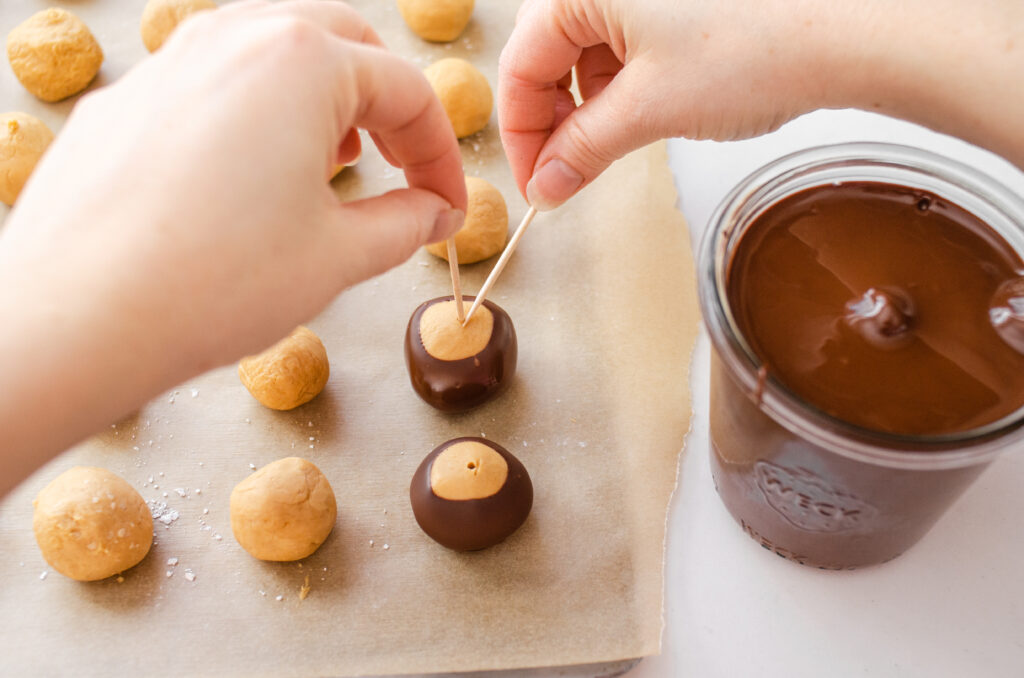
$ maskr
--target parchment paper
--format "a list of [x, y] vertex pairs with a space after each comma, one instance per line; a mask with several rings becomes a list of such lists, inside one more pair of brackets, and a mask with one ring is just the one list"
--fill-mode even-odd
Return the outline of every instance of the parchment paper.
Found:
[[[346, 292], [309, 325], [322, 337], [331, 359], [331, 378], [323, 395], [287, 414], [265, 410], [250, 397], [229, 365], [182, 385], [40, 470], [0, 504], [0, 672], [4, 675], [356, 675], [508, 668], [606, 661], [657, 653], [662, 625], [663, 557], [666, 512], [691, 411], [687, 371], [698, 319], [690, 246], [661, 143], [626, 157], [563, 209], [539, 216], [491, 296], [513, 317], [520, 341], [519, 371], [508, 393], [460, 417], [438, 413], [419, 400], [408, 383], [401, 350], [406, 321], [419, 302], [451, 292], [445, 263], [423, 252], [396, 270]], [[31, 533], [31, 498], [52, 478], [74, 464], [99, 465], [121, 474], [147, 498], [177, 512], [176, 521], [156, 524], [156, 542], [147, 559], [119, 580], [80, 584], [49, 570]], [[457, 554], [439, 547], [417, 528], [408, 502], [408, 482], [423, 456], [450, 436], [484, 434], [517, 454], [532, 474], [536, 494], [533, 512], [523, 527], [504, 543], [479, 553]], [[330, 539], [302, 563], [270, 564], [250, 558], [231, 537], [228, 494], [252, 469], [288, 455], [303, 455], [324, 470], [338, 495], [339, 519]], [[496, 84], [497, 56], [512, 25], [516, 3], [479, 0], [468, 32], [452, 46], [427, 45], [406, 30], [392, 1], [355, 2], [394, 50], [424, 65], [444, 55], [469, 57]], [[144, 0], [59, 2], [88, 21], [108, 55], [100, 82], [114, 79], [145, 54], [136, 27]], [[467, 171], [497, 184], [507, 198], [513, 227], [527, 209], [512, 182], [493, 119], [487, 130], [461, 143]], [[364, 138], [364, 159], [334, 182], [340, 196], [349, 199], [404, 185]], [[36, 103], [5, 68], [0, 69], [1, 108], [33, 111], [58, 128], [70, 105]], [[5, 32], [48, 2], [6, 0], [0, 6], [0, 30]], [[462, 268], [466, 293], [478, 290], [493, 260]], [[311, 589], [305, 601], [298, 596], [307, 576]], [[60, 411], [38, 426], [58, 425]]]

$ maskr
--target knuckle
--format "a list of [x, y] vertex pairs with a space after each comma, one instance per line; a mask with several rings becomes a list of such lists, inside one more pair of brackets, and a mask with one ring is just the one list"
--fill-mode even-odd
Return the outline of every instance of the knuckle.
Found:
[[592, 172], [598, 172], [607, 166], [614, 158], [607, 148], [595, 140], [593, 135], [588, 128], [582, 126], [576, 116], [570, 116], [565, 122], [566, 128], [565, 133], [568, 144], [573, 150], [576, 161]]

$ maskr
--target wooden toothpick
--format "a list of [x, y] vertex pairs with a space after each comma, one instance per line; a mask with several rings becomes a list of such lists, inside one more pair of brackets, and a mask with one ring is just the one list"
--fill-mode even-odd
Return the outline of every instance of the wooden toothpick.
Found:
[[464, 326], [468, 323], [474, 312], [484, 300], [503, 270], [527, 228], [537, 213], [536, 207], [531, 206], [518, 227], [477, 295], [462, 324]]
[[448, 258], [457, 313], [457, 318], [460, 323], [464, 324], [467, 319], [463, 304], [457, 250], [455, 245], [454, 236], [446, 241]]

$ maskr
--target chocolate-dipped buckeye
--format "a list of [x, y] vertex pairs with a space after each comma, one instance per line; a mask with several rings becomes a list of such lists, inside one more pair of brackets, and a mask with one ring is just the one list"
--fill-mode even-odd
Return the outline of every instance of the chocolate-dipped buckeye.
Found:
[[[405, 359], [413, 388], [425, 402], [444, 412], [462, 412], [477, 406], [504, 390], [514, 374], [517, 360], [517, 339], [511, 319], [503, 309], [486, 299], [464, 329], [459, 321], [453, 296], [446, 296], [423, 302], [411, 316], [405, 338]], [[464, 307], [467, 311], [475, 297], [465, 296]]]
[[434, 449], [422, 462], [413, 476], [410, 489], [411, 506], [417, 522], [426, 534], [445, 547], [459, 551], [471, 551], [486, 548], [502, 541], [518, 529], [526, 519], [532, 507], [533, 489], [529, 475], [520, 461], [500, 445], [484, 438], [462, 437], [447, 441]]

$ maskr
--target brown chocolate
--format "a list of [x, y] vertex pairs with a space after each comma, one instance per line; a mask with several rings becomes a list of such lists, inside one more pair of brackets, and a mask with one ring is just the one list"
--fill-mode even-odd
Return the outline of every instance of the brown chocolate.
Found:
[[[471, 551], [486, 548], [504, 540], [519, 528], [526, 519], [532, 507], [533, 489], [529, 475], [521, 462], [500, 445], [484, 438], [460, 437], [439, 445], [424, 459], [414, 474], [410, 488], [410, 499], [415, 519], [426, 534], [445, 547], [459, 551]], [[480, 499], [450, 500], [437, 496], [431, 486], [431, 471], [433, 462], [447, 448], [458, 443], [468, 441], [480, 443], [496, 451], [507, 462], [508, 470], [504, 485], [496, 493]]]
[[[1021, 318], [1010, 309], [1024, 261], [1002, 237], [972, 214], [949, 201], [919, 189], [872, 182], [817, 186], [790, 196], [767, 208], [743, 233], [729, 267], [727, 293], [739, 329], [772, 377], [813, 406], [839, 419], [871, 430], [910, 435], [931, 435], [966, 431], [995, 421], [1024, 406], [1024, 354], [1013, 347]], [[1006, 318], [1002, 332], [993, 327], [994, 317]]]
[[[433, 304], [453, 300], [451, 295], [425, 301], [413, 313], [408, 324], [405, 339], [405, 359], [413, 389], [429, 405], [446, 412], [462, 412], [473, 408], [496, 396], [506, 388], [515, 372], [517, 360], [517, 339], [511, 319], [505, 311], [488, 299], [482, 303], [493, 315], [493, 328], [490, 340], [481, 352], [471, 357], [458, 360], [440, 360], [428, 353], [424, 347], [419, 333], [420, 319], [425, 309]], [[464, 301], [473, 301], [475, 297], [465, 296]]]

